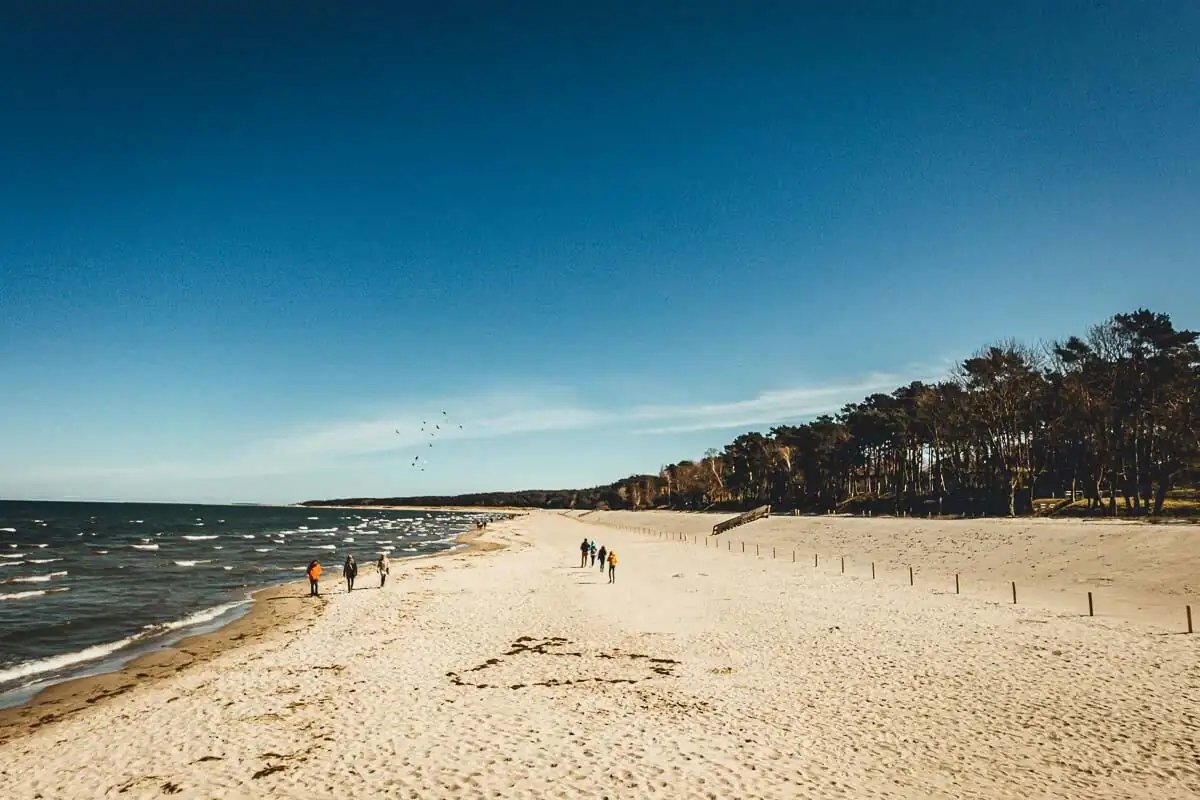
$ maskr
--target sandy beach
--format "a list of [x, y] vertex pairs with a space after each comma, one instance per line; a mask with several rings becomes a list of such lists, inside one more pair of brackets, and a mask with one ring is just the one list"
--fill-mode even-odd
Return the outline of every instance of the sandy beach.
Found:
[[[1197, 588], [1162, 574], [1167, 557], [1130, 555], [1195, 531], [1141, 526], [1148, 534], [994, 519], [920, 526], [916, 520], [770, 519], [706, 540], [712, 517], [669, 514], [558, 514], [545, 512], [490, 525], [483, 540], [504, 549], [463, 552], [397, 564], [385, 590], [366, 572], [354, 594], [328, 579], [320, 606], [291, 589], [296, 615], [259, 636], [226, 637], [225, 647], [165, 675], [127, 681], [129, 687], [39, 726], [23, 728], [0, 746], [0, 775], [6, 798], [403, 797], [989, 798], [1200, 797], [1200, 637], [1180, 634], [1182, 606]], [[1128, 615], [1103, 608], [1095, 618], [1068, 606], [1120, 548], [1105, 603], [1131, 603]], [[620, 557], [615, 586], [597, 568], [579, 569], [578, 543], [585, 536], [616, 549]], [[1021, 603], [1006, 602], [1002, 585], [1026, 569]], [[945, 575], [971, 575], [970, 590], [956, 596]], [[889, 565], [873, 581], [865, 568], [871, 559]], [[910, 586], [902, 562], [916, 562], [917, 585]], [[1195, 554], [1176, 568], [1195, 576]], [[1095, 544], [1100, 534], [1125, 544]]]

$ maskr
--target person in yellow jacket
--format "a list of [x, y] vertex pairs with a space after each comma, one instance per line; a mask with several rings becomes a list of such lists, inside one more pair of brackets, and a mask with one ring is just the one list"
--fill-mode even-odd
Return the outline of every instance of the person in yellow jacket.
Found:
[[307, 575], [310, 582], [310, 596], [319, 596], [319, 578], [322, 571], [322, 567], [317, 560], [313, 560], [310, 564], [307, 571]]
[[615, 583], [615, 571], [618, 561], [616, 552], [611, 550], [608, 554], [608, 568], [609, 582], [610, 584]]

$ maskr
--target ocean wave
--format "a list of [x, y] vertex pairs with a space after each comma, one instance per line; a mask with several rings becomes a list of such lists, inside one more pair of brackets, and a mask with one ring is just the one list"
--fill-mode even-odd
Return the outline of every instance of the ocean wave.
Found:
[[275, 548], [271, 548], [267, 547], [269, 548], [255, 548], [255, 552], [268, 552], [274, 549]]
[[378, 544], [392, 544], [394, 540], [376, 540], [375, 543]]
[[[91, 646], [82, 650], [19, 664], [6, 670], [0, 670], [0, 684], [59, 670], [79, 664], [101, 659], [131, 645], [153, 636], [208, 622], [250, 601], [242, 601], [222, 605], [200, 611], [177, 621], [146, 626], [141, 633], [109, 643]], [[46, 589], [35, 594], [46, 594]]]
[[228, 571], [232, 571], [234, 567], [230, 566], [225, 566], [224, 565], [223, 570]]
[[10, 579], [6, 582], [17, 583], [36, 583], [47, 582], [55, 578], [69, 575], [68, 571], [59, 571], [43, 575], [19, 576]]
[[186, 567], [190, 567], [203, 564], [209, 564], [213, 562], [210, 560], [177, 560], [173, 562], [176, 566]]
[[182, 538], [189, 541], [197, 541], [210, 540], [219, 538], [218, 535], [184, 535]]
[[244, 534], [243, 533], [242, 538], [247, 539], [252, 539], [256, 538], [254, 534]]
[[130, 547], [141, 550], [155, 550], [159, 549], [159, 544], [135, 544]]
[[16, 533], [16, 528], [12, 527], [7, 527], [3, 528], [0, 528], [0, 532]]
[[109, 550], [96, 550], [91, 552], [93, 552], [93, 554], [99, 555], [103, 555], [108, 554]]
[[320, 518], [318, 517], [309, 517], [306, 519], [311, 520], [317, 520]]
[[56, 562], [64, 560], [61, 558], [50, 558], [46, 559], [29, 559], [27, 563], [34, 564], [44, 564]]
[[337, 545], [317, 545], [313, 549], [331, 550], [335, 550]]
[[345, 543], [354, 543], [355, 540], [354, 537], [347, 537], [342, 540]]
[[[49, 594], [61, 593], [69, 590], [69, 587], [58, 587], [60, 588], [31, 590], [20, 592], [5, 594], [0, 594], [0, 601], [31, 599]], [[0, 679], [2, 679], [2, 673], [0, 673]]]
[[11, 553], [7, 554], [0, 554], [0, 558], [4, 558], [13, 559], [21, 558], [25, 555], [22, 553]]

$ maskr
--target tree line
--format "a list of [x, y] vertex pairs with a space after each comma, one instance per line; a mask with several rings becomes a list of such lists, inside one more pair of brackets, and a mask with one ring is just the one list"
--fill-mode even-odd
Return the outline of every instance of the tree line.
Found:
[[1090, 514], [1162, 515], [1172, 488], [1197, 486], [1200, 451], [1200, 333], [1176, 329], [1168, 315], [1140, 309], [1116, 315], [1081, 335], [1032, 347], [1010, 340], [984, 348], [955, 367], [946, 379], [932, 384], [913, 382], [888, 394], [877, 393], [808, 422], [741, 434], [721, 449], [710, 449], [702, 458], [666, 465], [655, 475], [637, 475], [594, 489], [491, 493], [453, 498], [395, 498], [378, 501], [427, 505], [501, 505], [558, 508], [652, 508], [737, 510], [762, 505], [808, 512], [869, 510], [900, 515], [1020, 515], [1085, 499]]

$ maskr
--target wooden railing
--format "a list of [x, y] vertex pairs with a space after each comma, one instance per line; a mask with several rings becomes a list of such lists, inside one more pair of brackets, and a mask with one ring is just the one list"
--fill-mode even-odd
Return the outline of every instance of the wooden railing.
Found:
[[758, 519], [769, 516], [771, 507], [770, 505], [764, 505], [717, 524], [713, 528], [712, 535], [717, 535], [731, 529]]

